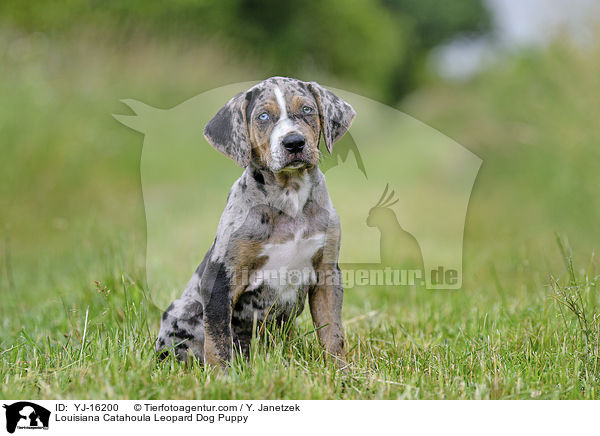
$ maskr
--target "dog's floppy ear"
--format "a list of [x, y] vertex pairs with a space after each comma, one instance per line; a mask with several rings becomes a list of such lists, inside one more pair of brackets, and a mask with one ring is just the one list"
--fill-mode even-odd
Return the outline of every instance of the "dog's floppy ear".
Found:
[[354, 120], [356, 113], [350, 104], [345, 101], [315, 82], [310, 82], [308, 85], [317, 102], [318, 106], [321, 129], [327, 149], [332, 154], [333, 144], [345, 134]]
[[246, 119], [246, 109], [249, 97], [249, 92], [243, 92], [230, 99], [205, 126], [203, 134], [206, 139], [214, 148], [232, 159], [241, 167], [246, 167], [249, 165], [251, 153], [251, 147]]

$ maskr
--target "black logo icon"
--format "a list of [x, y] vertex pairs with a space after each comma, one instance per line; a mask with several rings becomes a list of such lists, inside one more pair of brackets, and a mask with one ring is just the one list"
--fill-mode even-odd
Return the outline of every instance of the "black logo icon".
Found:
[[9, 433], [13, 433], [17, 427], [20, 429], [48, 429], [51, 412], [45, 408], [34, 403], [22, 401], [23, 402], [17, 402], [10, 405], [2, 405], [6, 410], [6, 428]]

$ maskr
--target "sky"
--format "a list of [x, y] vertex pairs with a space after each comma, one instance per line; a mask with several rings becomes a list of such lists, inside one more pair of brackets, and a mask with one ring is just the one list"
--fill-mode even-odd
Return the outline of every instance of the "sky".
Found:
[[433, 66], [446, 79], [463, 79], [471, 76], [490, 63], [502, 58], [506, 53], [528, 47], [542, 47], [558, 37], [566, 34], [579, 44], [592, 44], [596, 41], [600, 22], [600, 1], [596, 0], [484, 0], [492, 16], [493, 30], [491, 34], [478, 38], [459, 37], [435, 50], [431, 59]]

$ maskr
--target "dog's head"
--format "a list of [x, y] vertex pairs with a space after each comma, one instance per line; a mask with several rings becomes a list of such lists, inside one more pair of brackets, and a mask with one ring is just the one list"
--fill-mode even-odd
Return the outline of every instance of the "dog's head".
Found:
[[349, 104], [316, 83], [281, 77], [272, 77], [258, 84], [247, 91], [235, 96], [217, 112], [204, 129], [204, 135], [208, 142], [219, 151], [230, 157], [242, 167], [248, 166], [251, 161], [259, 167], [268, 169], [274, 172], [299, 170], [313, 167], [318, 164], [319, 156], [318, 145], [322, 134], [327, 149], [331, 153], [333, 144], [345, 134], [355, 117], [355, 112]]

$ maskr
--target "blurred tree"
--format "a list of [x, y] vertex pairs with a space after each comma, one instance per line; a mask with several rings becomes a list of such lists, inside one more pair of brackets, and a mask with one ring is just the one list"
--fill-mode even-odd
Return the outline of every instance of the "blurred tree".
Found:
[[423, 75], [426, 56], [433, 47], [459, 33], [484, 31], [489, 28], [489, 18], [480, 0], [456, 0], [450, 3], [431, 0], [356, 0], [349, 2], [310, 0], [297, 1], [260, 0], [174, 0], [167, 2], [152, 0], [37, 0], [3, 0], [0, 4], [0, 24], [4, 21], [28, 30], [62, 34], [95, 27], [120, 41], [125, 40], [134, 32], [143, 32], [150, 37], [195, 39], [201, 41], [208, 38], [217, 39], [237, 55], [250, 57], [261, 66], [266, 75], [289, 75], [307, 79], [318, 73], [354, 84], [360, 92], [392, 104], [420, 83]]
[[426, 75], [426, 62], [429, 52], [437, 46], [459, 35], [479, 36], [491, 30], [491, 18], [488, 11], [481, 0], [455, 0], [451, 2], [443, 2], [435, 0], [382, 0], [383, 4], [390, 10], [392, 14], [404, 16], [411, 26], [410, 37], [405, 55], [399, 59], [393, 79], [389, 86], [392, 100], [396, 100], [419, 85]]
[[294, 75], [310, 79], [315, 70], [356, 84], [365, 92], [379, 98], [384, 98], [387, 91], [385, 84], [389, 82], [389, 75], [396, 63], [396, 59], [404, 50], [403, 25], [387, 12], [377, 0], [355, 0], [351, 4], [339, 2], [326, 2], [314, 0], [283, 2], [276, 0], [238, 0], [238, 7], [228, 29], [222, 27], [216, 28], [224, 38], [228, 38], [241, 50], [260, 60], [270, 74]]

